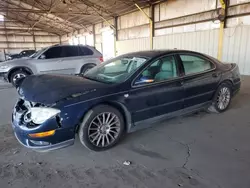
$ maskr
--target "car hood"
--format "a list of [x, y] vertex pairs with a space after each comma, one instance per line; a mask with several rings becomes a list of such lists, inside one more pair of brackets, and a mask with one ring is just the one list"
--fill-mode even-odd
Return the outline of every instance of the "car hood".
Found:
[[[17, 65], [21, 65], [22, 63], [26, 63], [27, 61], [27, 59], [12, 59], [14, 60], [9, 60], [5, 62], [4, 61], [4, 65], [11, 65], [12, 66]], [[3, 65], [2, 63], [1, 65]]]
[[94, 81], [80, 77], [75, 76], [57, 75], [34, 75], [28, 77], [24, 79], [20, 87], [18, 88], [18, 92], [20, 96], [29, 101], [41, 103], [46, 105], [50, 105], [58, 102], [63, 99], [68, 98], [75, 96], [75, 97], [85, 95], [91, 93], [91, 95], [102, 89], [110, 86], [107, 84]]
[[13, 54], [8, 56], [12, 57], [17, 57], [21, 55], [19, 54]]

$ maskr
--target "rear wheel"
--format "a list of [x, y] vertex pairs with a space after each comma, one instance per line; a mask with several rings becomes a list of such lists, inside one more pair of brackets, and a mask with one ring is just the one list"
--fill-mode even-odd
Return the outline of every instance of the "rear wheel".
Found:
[[123, 134], [124, 130], [124, 120], [122, 114], [116, 109], [110, 106], [105, 105], [101, 105], [94, 108], [87, 113], [84, 119], [79, 128], [78, 135], [79, 133], [79, 138], [82, 144], [86, 147], [91, 150], [97, 151], [101, 151], [106, 150], [114, 146], [121, 138]]
[[81, 68], [81, 73], [79, 74], [83, 74], [82, 75], [86, 73], [86, 72], [96, 66], [93, 64], [89, 64], [84, 66]]
[[227, 110], [231, 102], [232, 92], [232, 88], [231, 84], [227, 83], [222, 83], [218, 88], [213, 99], [212, 105], [208, 108], [208, 111], [211, 112], [219, 113], [223, 112]]
[[24, 78], [28, 76], [28, 74], [24, 71], [20, 70], [16, 70], [18, 71], [13, 72], [10, 77], [10, 81], [14, 87], [15, 85], [16, 87], [18, 80], [20, 80], [22, 78]]

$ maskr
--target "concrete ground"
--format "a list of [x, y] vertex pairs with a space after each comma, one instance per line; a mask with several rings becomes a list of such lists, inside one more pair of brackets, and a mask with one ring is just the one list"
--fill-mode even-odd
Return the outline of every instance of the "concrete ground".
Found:
[[[17, 97], [15, 89], [8, 87], [10, 85], [0, 84], [0, 188], [13, 187], [21, 188], [26, 187], [30, 188], [47, 187], [59, 187], [63, 188], [74, 187], [104, 187], [112, 188], [116, 187], [129, 188], [127, 187], [170, 188], [180, 187], [187, 188], [250, 188], [250, 182], [250, 109], [250, 78], [244, 77], [242, 89], [236, 98], [234, 98], [229, 110], [222, 114], [208, 114], [204, 112], [185, 117], [180, 117], [160, 124], [151, 128], [127, 135], [120, 144], [108, 151], [98, 153], [89, 151], [80, 145], [78, 139], [73, 146], [48, 153], [37, 153], [21, 146], [14, 137], [10, 123], [11, 109], [15, 102]], [[127, 160], [132, 164], [127, 166], [122, 163]]]

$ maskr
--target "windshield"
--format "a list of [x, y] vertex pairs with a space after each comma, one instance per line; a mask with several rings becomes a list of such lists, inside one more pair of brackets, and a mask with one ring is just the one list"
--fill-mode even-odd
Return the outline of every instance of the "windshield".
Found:
[[28, 57], [32, 58], [36, 58], [40, 56], [47, 48], [42, 48], [44, 49], [39, 50], [30, 56]]
[[89, 70], [84, 76], [86, 78], [102, 82], [109, 83], [121, 83], [125, 81], [128, 78], [140, 67], [148, 60], [146, 58], [138, 57], [119, 57], [114, 59], [113, 59], [106, 62]]

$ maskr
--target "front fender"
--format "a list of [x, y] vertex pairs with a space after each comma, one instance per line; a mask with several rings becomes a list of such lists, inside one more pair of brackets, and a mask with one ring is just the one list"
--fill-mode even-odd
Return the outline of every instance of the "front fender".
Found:
[[9, 78], [11, 74], [17, 70], [21, 70], [19, 69], [23, 70], [22, 69], [29, 72], [30, 74], [34, 74], [34, 73], [29, 67], [23, 66], [18, 66], [11, 68], [7, 73], [8, 82], [9, 80], [10, 82]]

